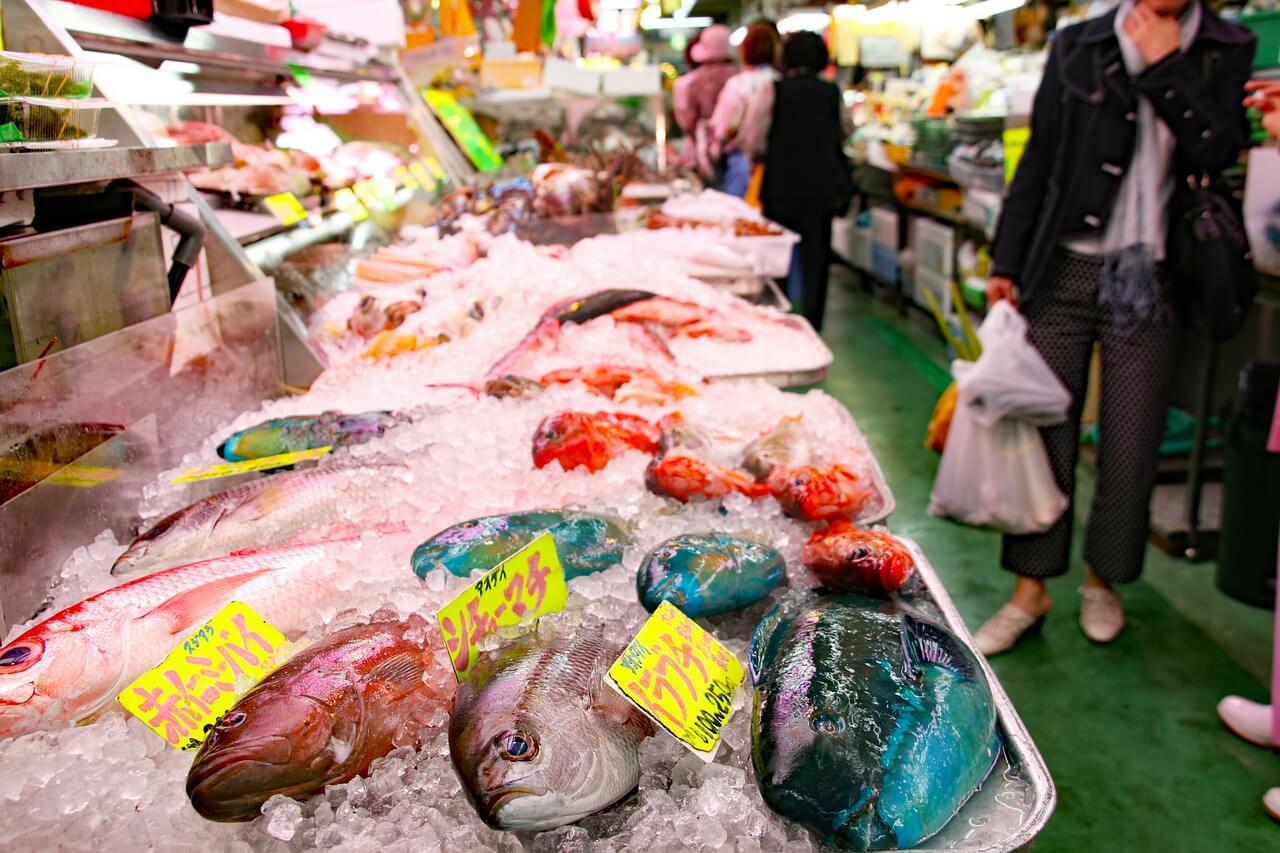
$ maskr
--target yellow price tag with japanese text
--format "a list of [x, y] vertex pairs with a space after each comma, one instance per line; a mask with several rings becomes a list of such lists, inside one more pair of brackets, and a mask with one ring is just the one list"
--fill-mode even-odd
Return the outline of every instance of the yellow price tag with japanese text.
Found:
[[745, 669], [726, 647], [668, 602], [663, 601], [609, 670], [610, 682], [626, 697], [656, 723], [706, 761], [712, 760], [720, 741], [720, 736], [732, 713], [732, 697], [745, 678]]
[[431, 156], [425, 156], [421, 161], [432, 174], [440, 181], [446, 180], [446, 174], [438, 160]]
[[411, 190], [415, 190], [419, 189], [419, 183], [412, 175], [409, 169], [402, 164], [394, 169], [393, 174], [400, 185]]
[[266, 197], [263, 202], [268, 211], [273, 214], [282, 225], [292, 225], [305, 219], [307, 215], [305, 208], [293, 193], [285, 192]]
[[1024, 150], [1029, 140], [1031, 131], [1029, 127], [1016, 127], [1003, 130], [1003, 146], [1005, 154], [1005, 170], [1006, 184], [1011, 183], [1016, 173], [1017, 167]]
[[232, 601], [171, 651], [160, 664], [141, 675], [117, 695], [120, 703], [174, 747], [185, 751], [198, 748], [220, 716], [233, 706], [239, 698], [276, 667], [278, 655], [286, 644], [286, 637], [243, 602]]
[[266, 470], [294, 464], [298, 462], [321, 457], [333, 451], [332, 445], [304, 450], [241, 461], [224, 463], [203, 468], [189, 469], [171, 481], [175, 484], [193, 482], [224, 477], [247, 472]]
[[410, 172], [417, 181], [419, 185], [429, 192], [435, 191], [437, 187], [437, 183], [436, 179], [424, 165], [420, 161], [415, 161], [409, 164], [408, 168]]
[[369, 215], [368, 210], [350, 188], [341, 188], [334, 193], [334, 203], [338, 210], [348, 214], [356, 222], [364, 221]]
[[478, 660], [478, 644], [485, 637], [501, 628], [515, 625], [562, 609], [569, 598], [565, 578], [552, 533], [545, 532], [472, 583], [467, 589], [437, 612], [437, 620], [458, 681], [464, 680]]

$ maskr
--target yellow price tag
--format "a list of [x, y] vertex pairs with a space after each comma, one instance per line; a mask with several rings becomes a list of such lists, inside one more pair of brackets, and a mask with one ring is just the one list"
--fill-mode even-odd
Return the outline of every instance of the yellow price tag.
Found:
[[458, 681], [462, 681], [477, 663], [479, 641], [500, 628], [514, 625], [563, 609], [568, 595], [564, 574], [551, 533], [547, 531], [510, 556], [473, 583], [462, 593], [437, 612], [437, 620]]
[[307, 214], [302, 204], [292, 192], [285, 192], [266, 197], [263, 202], [266, 207], [277, 219], [283, 225], [292, 225], [305, 219]]
[[370, 179], [352, 184], [352, 190], [365, 207], [370, 210], [379, 209], [383, 207], [382, 191], [376, 179]]
[[609, 669], [609, 678], [613, 685], [646, 715], [706, 761], [711, 761], [720, 741], [720, 734], [732, 714], [732, 697], [745, 678], [744, 667], [721, 643], [668, 602], [663, 602]]
[[404, 187], [415, 191], [419, 189], [419, 184], [406, 166], [402, 165], [395, 168], [393, 172], [397, 181]]
[[338, 210], [348, 214], [356, 222], [364, 221], [369, 215], [368, 211], [350, 188], [341, 188], [334, 193], [334, 203]]
[[170, 482], [175, 484], [193, 482], [224, 477], [247, 472], [266, 470], [294, 464], [298, 462], [321, 457], [333, 451], [332, 445], [323, 447], [235, 462], [222, 463], [204, 468], [189, 469]]
[[415, 161], [409, 164], [408, 169], [420, 186], [430, 193], [437, 188], [437, 181], [425, 166], [420, 161]]
[[440, 181], [446, 181], [446, 175], [441, 165], [435, 157], [427, 156], [421, 159], [427, 169]]
[[199, 747], [218, 718], [235, 704], [238, 698], [277, 666], [277, 657], [286, 643], [286, 637], [243, 602], [232, 601], [170, 652], [164, 660], [129, 684], [117, 697], [121, 704], [175, 748], [189, 750]]
[[1006, 128], [1003, 132], [1003, 144], [1005, 155], [1005, 168], [1006, 184], [1012, 183], [1019, 162], [1030, 136], [1030, 127], [1019, 127], [1017, 128]]

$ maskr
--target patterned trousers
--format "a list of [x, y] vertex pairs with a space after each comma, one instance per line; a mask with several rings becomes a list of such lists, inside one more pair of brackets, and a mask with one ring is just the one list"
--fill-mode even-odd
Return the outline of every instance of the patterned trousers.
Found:
[[[1073, 498], [1080, 436], [1080, 421], [1095, 341], [1101, 344], [1100, 432], [1095, 493], [1086, 528], [1084, 555], [1087, 565], [1109, 582], [1130, 582], [1141, 574], [1149, 528], [1149, 510], [1165, 423], [1179, 330], [1171, 303], [1166, 298], [1150, 317], [1128, 330], [1117, 329], [1109, 312], [1097, 303], [1102, 260], [1059, 250], [1034, 298], [1022, 310], [1028, 321], [1028, 338], [1071, 393], [1073, 402], [1066, 422], [1040, 430], [1057, 483], [1067, 497]], [[1003, 537], [1002, 567], [1026, 577], [1045, 578], [1066, 574], [1069, 565], [1074, 515], [1074, 500], [1057, 522], [1044, 533]]]

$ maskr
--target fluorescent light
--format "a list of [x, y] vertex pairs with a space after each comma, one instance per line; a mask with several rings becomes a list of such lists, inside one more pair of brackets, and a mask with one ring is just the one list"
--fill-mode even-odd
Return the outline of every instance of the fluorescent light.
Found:
[[729, 41], [732, 46], [736, 47], [740, 46], [745, 39], [747, 32], [747, 27], [743, 26], [740, 26], [731, 33]]
[[786, 15], [779, 19], [777, 25], [779, 32], [783, 34], [788, 34], [800, 31], [820, 32], [826, 29], [831, 20], [830, 15], [825, 12], [817, 10], [801, 10]]
[[996, 15], [1016, 10], [1024, 6], [1028, 0], [981, 0], [977, 3], [963, 7], [963, 12], [976, 21], [992, 17]]
[[166, 60], [159, 65], [159, 71], [176, 75], [192, 75], [199, 74], [203, 71], [198, 64], [184, 61]]
[[714, 23], [712, 17], [697, 17], [665, 18], [661, 17], [661, 11], [658, 5], [654, 4], [645, 7], [640, 14], [639, 19], [640, 26], [646, 30], [699, 29], [705, 28]]

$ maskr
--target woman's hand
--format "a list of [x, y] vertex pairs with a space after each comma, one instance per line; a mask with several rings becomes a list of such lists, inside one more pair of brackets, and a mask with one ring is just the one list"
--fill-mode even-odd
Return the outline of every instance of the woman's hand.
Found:
[[1178, 17], [1158, 15], [1149, 8], [1139, 3], [1133, 9], [1123, 23], [1123, 29], [1136, 45], [1144, 61], [1149, 65], [1154, 65], [1179, 49], [1181, 31]]
[[1015, 309], [1018, 304], [1016, 286], [1011, 278], [1000, 276], [994, 276], [989, 279], [986, 292], [987, 302], [990, 307], [1001, 301], [1008, 301]]

